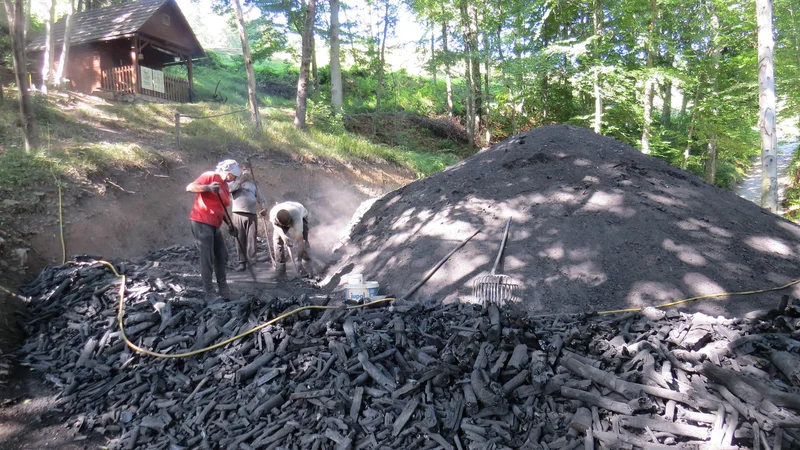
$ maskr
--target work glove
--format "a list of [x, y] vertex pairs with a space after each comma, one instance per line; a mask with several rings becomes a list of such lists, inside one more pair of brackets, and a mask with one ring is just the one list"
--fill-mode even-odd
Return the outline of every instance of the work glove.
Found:
[[235, 238], [238, 237], [238, 233], [237, 229], [231, 226], [229, 226], [228, 230], [230, 235]]
[[209, 193], [210, 192], [219, 193], [221, 189], [220, 187], [220, 183], [218, 182], [214, 182], [212, 183], [207, 185], [207, 189]]

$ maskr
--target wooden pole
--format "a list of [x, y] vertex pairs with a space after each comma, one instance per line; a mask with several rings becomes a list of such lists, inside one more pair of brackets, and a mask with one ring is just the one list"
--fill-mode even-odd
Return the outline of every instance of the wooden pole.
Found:
[[141, 93], [141, 89], [139, 71], [139, 62], [138, 58], [139, 54], [139, 43], [138, 34], [133, 36], [131, 51], [131, 55], [133, 70], [133, 89], [135, 94]]
[[175, 116], [175, 123], [176, 143], [176, 144], [179, 149], [181, 144], [180, 139], [180, 113], [176, 111]]

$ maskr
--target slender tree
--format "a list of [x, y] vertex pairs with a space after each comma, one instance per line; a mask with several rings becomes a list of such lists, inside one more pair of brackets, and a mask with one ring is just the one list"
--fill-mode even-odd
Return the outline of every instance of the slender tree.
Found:
[[257, 130], [261, 130], [262, 127], [258, 103], [255, 77], [244, 18], [241, 5], [240, 0], [230, 0], [235, 13], [238, 31], [240, 37], [247, 76], [248, 84], [248, 99], [251, 116], [251, 120], [254, 124]]
[[309, 85], [309, 71], [311, 62], [313, 39], [313, 30], [316, 13], [316, 0], [308, 0], [305, 9], [305, 16], [303, 33], [302, 38], [302, 50], [300, 70], [297, 86], [296, 106], [294, 122], [295, 127], [299, 129], [306, 129], [306, 120], [307, 104]]
[[5, 7], [11, 40], [13, 62], [16, 82], [19, 92], [19, 101], [20, 119], [24, 133], [24, 143], [26, 152], [39, 147], [39, 143], [35, 118], [32, 104], [30, 99], [29, 86], [26, 70], [25, 52], [24, 5], [23, 0], [4, 0]]
[[592, 0], [593, 12], [592, 19], [595, 42], [594, 45], [594, 57], [596, 66], [593, 72], [593, 89], [595, 101], [594, 128], [595, 133], [601, 134], [602, 130], [603, 112], [603, 101], [600, 76], [600, 53], [599, 48], [601, 43], [603, 27], [603, 19], [602, 0]]
[[53, 36], [53, 26], [55, 22], [56, 3], [55, 0], [49, 0], [49, 14], [46, 18], [45, 23], [45, 46], [41, 72], [42, 78], [41, 90], [46, 93], [47, 91], [47, 85], [52, 82], [53, 76], [54, 56], [54, 50], [55, 48]]
[[447, 103], [448, 117], [453, 117], [454, 115], [453, 92], [452, 85], [450, 63], [450, 55], [448, 49], [448, 30], [447, 19], [442, 19], [442, 51], [444, 60]]
[[342, 78], [340, 62], [339, 37], [339, 0], [331, 0], [330, 23], [330, 65], [331, 87], [331, 102], [333, 109], [336, 114], [341, 114], [343, 105]]
[[60, 56], [59, 62], [55, 76], [54, 83], [59, 86], [63, 83], [64, 77], [68, 75], [67, 68], [67, 64], [68, 66], [73, 17], [75, 13], [75, 0], [70, 0], [70, 9], [67, 14], [65, 21], [65, 27], [62, 50]]
[[643, 119], [643, 125], [641, 143], [641, 149], [643, 153], [647, 154], [651, 153], [650, 144], [652, 114], [654, 91], [653, 87], [654, 83], [653, 78], [652, 71], [654, 67], [655, 39], [655, 33], [657, 10], [657, 0], [650, 0], [650, 19], [646, 50], [647, 54], [647, 73], [644, 92]]
[[[381, 99], [384, 81], [385, 65], [385, 47], [390, 21], [390, 5], [389, 1], [385, 1], [385, 9], [383, 23], [383, 29], [379, 53], [378, 80], [376, 92], [376, 113], [381, 113]], [[373, 135], [374, 133], [374, 126], [375, 124], [373, 120]]]
[[762, 165], [762, 177], [761, 184], [762, 188], [761, 203], [762, 207], [776, 213], [778, 208], [777, 173], [777, 146], [776, 123], [776, 91], [774, 75], [774, 67], [773, 50], [774, 46], [772, 20], [773, 12], [773, 5], [772, 0], [756, 0], [756, 6], [758, 37], [758, 58], [759, 104]]
[[[712, 9], [710, 22], [712, 31], [711, 46], [711, 52], [712, 72], [710, 82], [712, 92], [710, 96], [712, 103], [712, 122], [717, 118], [719, 110], [715, 101], [718, 97], [719, 85], [719, 79], [718, 75], [720, 68], [722, 54], [722, 50], [720, 44], [720, 18], [716, 8], [712, 5], [708, 5]], [[707, 152], [705, 164], [705, 180], [713, 185], [716, 181], [716, 176], [718, 157], [718, 136], [716, 127], [713, 127], [707, 138]]]

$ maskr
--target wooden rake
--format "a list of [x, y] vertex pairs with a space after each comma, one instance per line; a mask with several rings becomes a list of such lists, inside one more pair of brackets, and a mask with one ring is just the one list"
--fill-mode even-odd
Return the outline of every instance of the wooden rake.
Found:
[[515, 294], [519, 287], [509, 276], [496, 273], [500, 261], [507, 241], [511, 219], [510, 217], [506, 223], [504, 232], [499, 251], [490, 274], [476, 278], [473, 282], [473, 296], [485, 307], [492, 303], [501, 306], [505, 303], [515, 299]]

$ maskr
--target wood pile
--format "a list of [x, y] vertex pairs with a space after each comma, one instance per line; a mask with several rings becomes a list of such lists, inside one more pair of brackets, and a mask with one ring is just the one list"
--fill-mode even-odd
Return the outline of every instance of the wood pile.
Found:
[[[386, 306], [347, 310], [341, 306], [321, 312], [303, 311], [221, 349], [182, 359], [160, 359], [132, 353], [120, 339], [116, 321], [118, 281], [105, 266], [87, 261], [46, 269], [24, 292], [34, 298], [30, 337], [22, 351], [25, 364], [39, 371], [60, 390], [60, 406], [78, 440], [98, 433], [108, 437], [107, 447], [114, 449], [493, 449], [723, 449], [740, 447], [777, 450], [800, 447], [800, 301], [784, 298], [776, 310], [754, 314], [752, 318], [728, 319], [652, 309], [620, 316], [575, 316], [531, 317], [519, 309], [397, 301]], [[325, 297], [275, 298], [267, 292], [235, 301], [202, 302], [199, 290], [181, 285], [179, 277], [155, 263], [181, 257], [182, 248], [171, 248], [144, 264], [119, 264], [118, 269], [127, 274], [125, 327], [135, 344], [164, 353], [184, 352], [221, 341], [303, 305], [337, 303]]]

